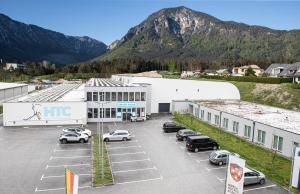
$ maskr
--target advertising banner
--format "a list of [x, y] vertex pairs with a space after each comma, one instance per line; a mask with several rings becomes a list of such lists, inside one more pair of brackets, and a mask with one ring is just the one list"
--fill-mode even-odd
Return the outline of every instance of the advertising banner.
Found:
[[242, 159], [231, 155], [229, 155], [228, 164], [227, 175], [225, 189], [225, 194], [243, 194], [244, 176], [245, 160]]
[[78, 184], [79, 180], [78, 175], [75, 174], [68, 169], [66, 169], [65, 174], [66, 181], [65, 179], [66, 187], [66, 194], [78, 194]]
[[296, 147], [295, 150], [294, 160], [293, 167], [292, 182], [292, 186], [296, 188], [300, 189], [300, 147]]

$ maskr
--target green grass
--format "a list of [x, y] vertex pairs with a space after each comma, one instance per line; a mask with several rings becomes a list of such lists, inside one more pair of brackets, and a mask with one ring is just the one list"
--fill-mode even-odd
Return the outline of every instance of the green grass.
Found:
[[[271, 180], [284, 187], [288, 188], [289, 184], [290, 173], [291, 167], [291, 161], [281, 156], [270, 150], [265, 149], [254, 144], [248, 142], [228, 132], [226, 132], [216, 127], [210, 125], [191, 116], [183, 115], [176, 113], [173, 118], [178, 122], [179, 122], [196, 131], [198, 131], [215, 139], [220, 145], [222, 149], [230, 150], [230, 151], [238, 153], [241, 157], [245, 159], [247, 165], [258, 170], [262, 172]], [[297, 189], [296, 193], [300, 193]]]
[[3, 112], [3, 106], [1, 104], [0, 109], [0, 114], [4, 113]]
[[101, 174], [102, 176], [101, 169], [101, 159], [100, 161], [101, 153], [101, 146], [99, 152], [99, 140], [98, 135], [93, 135], [92, 139], [93, 155], [93, 185], [94, 187], [98, 186], [107, 185], [113, 184], [113, 178], [111, 173], [109, 160], [106, 148], [104, 145], [104, 177], [102, 180]]

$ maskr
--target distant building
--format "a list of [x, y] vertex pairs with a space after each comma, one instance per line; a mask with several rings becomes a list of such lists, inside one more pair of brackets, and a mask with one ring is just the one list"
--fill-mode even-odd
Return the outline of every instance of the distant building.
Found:
[[230, 73], [228, 69], [220, 69], [216, 71], [217, 74], [221, 76], [226, 76], [230, 75]]
[[6, 70], [12, 70], [19, 69], [23, 69], [27, 66], [25, 64], [13, 63], [6, 63], [3, 69]]
[[232, 76], [245, 76], [245, 74], [249, 68], [250, 68], [254, 71], [256, 76], [259, 76], [263, 74], [264, 72], [264, 70], [263, 69], [256, 65], [246, 65], [244, 66], [238, 67], [234, 67], [232, 71]]
[[273, 77], [292, 77], [294, 78], [294, 82], [299, 83], [300, 81], [299, 76], [300, 78], [300, 62], [295, 62], [297, 63], [289, 64], [272, 64], [267, 68], [265, 72], [270, 76]]
[[196, 76], [200, 75], [200, 70], [195, 70], [197, 71], [182, 71], [181, 76], [181, 78], [184, 78], [182, 79], [194, 76]]

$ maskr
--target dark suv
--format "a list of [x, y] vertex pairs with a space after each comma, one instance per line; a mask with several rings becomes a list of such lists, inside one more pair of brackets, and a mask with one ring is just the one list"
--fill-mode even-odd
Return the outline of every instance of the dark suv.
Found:
[[186, 145], [187, 149], [190, 151], [198, 152], [200, 150], [206, 150], [211, 149], [215, 150], [219, 149], [219, 147], [218, 143], [214, 140], [207, 136], [190, 136], [187, 138]]
[[163, 124], [163, 128], [164, 132], [168, 133], [173, 132], [177, 132], [182, 129], [185, 129], [185, 127], [180, 125], [173, 122], [167, 122]]
[[200, 133], [198, 133], [190, 129], [181, 129], [183, 130], [179, 130], [176, 135], [177, 140], [180, 141], [184, 141], [186, 140], [188, 136], [198, 136], [202, 134]]

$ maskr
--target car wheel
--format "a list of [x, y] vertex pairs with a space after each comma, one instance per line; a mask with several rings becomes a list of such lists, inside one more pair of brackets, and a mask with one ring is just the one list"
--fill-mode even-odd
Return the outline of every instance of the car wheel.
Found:
[[126, 141], [127, 141], [127, 138], [125, 137], [121, 140]]
[[194, 149], [195, 152], [199, 152], [199, 149], [197, 148]]
[[218, 163], [219, 166], [222, 166], [223, 164], [222, 160], [221, 162], [220, 160]]
[[79, 142], [81, 143], [85, 143], [85, 140], [84, 139], [80, 139]]
[[104, 139], [105, 142], [109, 142], [109, 139], [107, 138]]
[[213, 150], [217, 150], [217, 146], [213, 146]]
[[66, 138], [65, 140], [64, 138], [62, 141], [63, 144], [66, 144], [67, 142]]
[[265, 184], [265, 179], [261, 179], [259, 183], [262, 185]]

